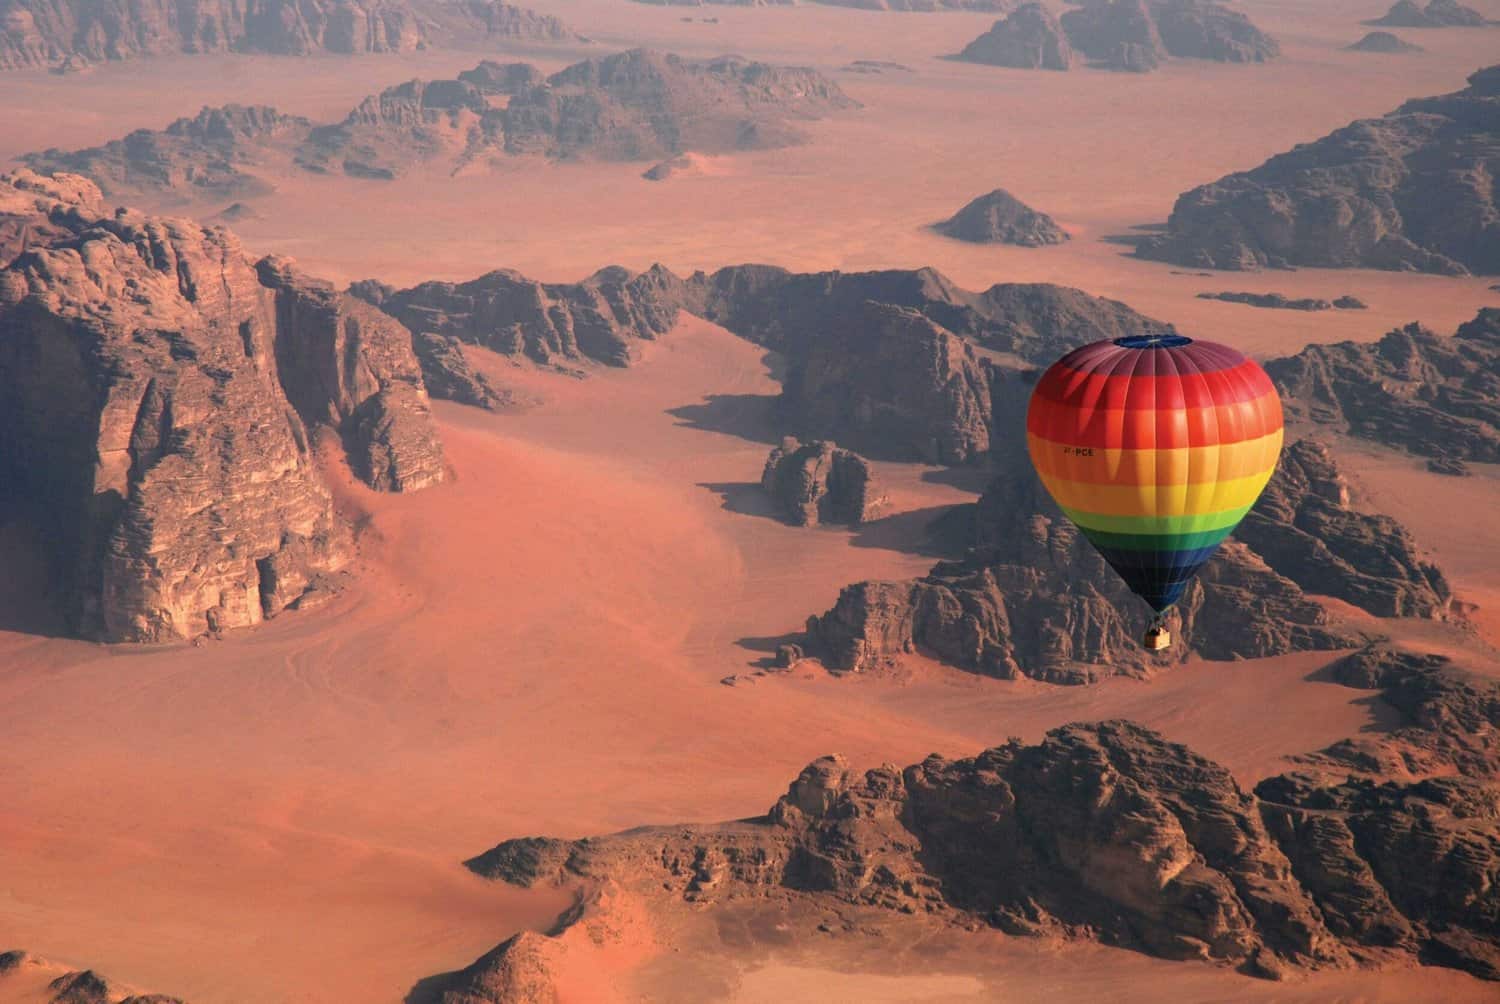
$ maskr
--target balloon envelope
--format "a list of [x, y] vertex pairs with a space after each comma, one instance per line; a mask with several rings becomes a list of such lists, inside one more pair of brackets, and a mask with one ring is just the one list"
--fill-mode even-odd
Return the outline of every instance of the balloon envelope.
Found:
[[1042, 374], [1028, 407], [1028, 446], [1035, 468], [1050, 495], [1133, 590], [1159, 612], [1175, 603], [1190, 580], [1251, 508], [1275, 470], [1283, 439], [1282, 409], [1276, 390], [1260, 366], [1230, 347], [1177, 335], [1151, 335], [1095, 342], [1068, 353]]

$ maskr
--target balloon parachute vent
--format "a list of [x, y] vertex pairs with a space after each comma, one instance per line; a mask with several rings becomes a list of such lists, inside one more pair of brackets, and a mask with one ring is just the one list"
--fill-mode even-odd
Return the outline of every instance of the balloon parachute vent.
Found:
[[1172, 642], [1172, 638], [1170, 630], [1163, 626], [1155, 625], [1147, 629], [1143, 638], [1143, 646], [1146, 650], [1156, 652], [1169, 648]]
[[1140, 350], [1149, 349], [1162, 349], [1175, 348], [1190, 345], [1194, 340], [1186, 336], [1174, 334], [1153, 334], [1128, 336], [1114, 339], [1114, 344], [1121, 347]]

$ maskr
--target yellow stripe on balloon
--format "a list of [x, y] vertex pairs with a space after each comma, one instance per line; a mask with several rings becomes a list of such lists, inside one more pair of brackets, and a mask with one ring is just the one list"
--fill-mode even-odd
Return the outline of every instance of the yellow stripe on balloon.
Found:
[[1269, 468], [1247, 477], [1163, 486], [1152, 484], [1103, 484], [1054, 478], [1044, 475], [1041, 479], [1060, 507], [1105, 515], [1162, 517], [1216, 512], [1248, 506], [1258, 497], [1274, 471]]
[[1093, 448], [1084, 450], [1028, 434], [1029, 451], [1038, 472], [1042, 477], [1098, 484], [1136, 485], [1146, 483], [1165, 485], [1194, 483], [1251, 476], [1274, 466], [1283, 445], [1283, 430], [1278, 430], [1260, 438], [1218, 445], [1175, 449], [1147, 449]]

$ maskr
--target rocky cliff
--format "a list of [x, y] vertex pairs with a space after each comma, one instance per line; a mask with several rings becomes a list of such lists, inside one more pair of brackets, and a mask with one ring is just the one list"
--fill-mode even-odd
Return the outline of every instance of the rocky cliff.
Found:
[[1003, 67], [1031, 69], [1069, 70], [1073, 60], [1072, 48], [1057, 18], [1041, 3], [1026, 3], [993, 25], [989, 31], [973, 40], [954, 59]]
[[1416, 53], [1425, 51], [1421, 46], [1404, 40], [1390, 32], [1374, 31], [1368, 33], [1359, 40], [1346, 48], [1351, 51], [1381, 54]]
[[1414, 0], [1398, 0], [1383, 17], [1366, 23], [1379, 26], [1417, 28], [1463, 27], [1482, 27], [1488, 23], [1483, 14], [1454, 0], [1429, 0], [1425, 7]]
[[789, 437], [771, 451], [764, 466], [761, 487], [777, 504], [787, 521], [795, 525], [840, 524], [856, 527], [870, 518], [885, 504], [869, 462], [857, 454], [826, 440], [817, 440], [805, 443]]
[[[549, 882], [632, 890], [665, 912], [684, 907], [716, 914], [748, 899], [778, 903], [783, 924], [808, 926], [833, 913], [849, 933], [886, 914], [893, 934], [928, 923], [987, 924], [1013, 935], [1093, 939], [1167, 958], [1211, 961], [1263, 978], [1281, 979], [1299, 970], [1422, 963], [1460, 968], [1486, 979], [1500, 979], [1500, 927], [1493, 887], [1500, 874], [1500, 810], [1493, 768], [1457, 778], [1432, 761], [1401, 770], [1401, 781], [1374, 772], [1368, 763], [1336, 773], [1307, 768], [1266, 780], [1247, 793], [1223, 767], [1132, 722], [1109, 721], [1062, 726], [1031, 747], [1015, 740], [964, 760], [931, 757], [903, 769], [887, 764], [859, 775], [839, 756], [810, 763], [764, 817], [727, 824], [653, 827], [578, 841], [531, 838], [507, 841], [467, 862], [479, 875], [523, 886]], [[1407, 717], [1395, 733], [1365, 742], [1411, 750], [1491, 744], [1500, 718], [1500, 689], [1491, 681], [1466, 680], [1438, 659], [1376, 649], [1340, 660], [1334, 676], [1355, 686], [1378, 687]], [[1402, 696], [1415, 690], [1426, 702], [1414, 704]], [[577, 916], [591, 914], [586, 896]], [[547, 987], [547, 966], [535, 974]]]
[[489, 159], [525, 155], [575, 159], [658, 160], [692, 150], [704, 153], [771, 148], [800, 142], [806, 138], [798, 123], [859, 107], [832, 80], [808, 68], [774, 66], [727, 56], [705, 62], [639, 49], [575, 64], [548, 77], [530, 64], [484, 61], [450, 79], [404, 81], [365, 97], [339, 121], [317, 124], [261, 106], [209, 108], [158, 131], [140, 130], [101, 146], [74, 151], [51, 149], [24, 157], [35, 169], [79, 171], [109, 191], [152, 196], [235, 198], [270, 190], [258, 175], [297, 169], [388, 181], [419, 163], [442, 162], [454, 170]]
[[975, 243], [999, 243], [1030, 247], [1062, 243], [1070, 238], [1049, 215], [1034, 210], [1003, 189], [998, 189], [970, 201], [950, 219], [936, 225], [935, 229], [948, 236]]
[[42, 66], [62, 66], [184, 53], [256, 52], [286, 55], [408, 52], [433, 46], [472, 45], [475, 39], [487, 38], [541, 42], [574, 40], [578, 37], [560, 19], [496, 0], [195, 0], [190, 4], [173, 0], [8, 0], [0, 5], [0, 70]]
[[300, 142], [312, 127], [306, 118], [284, 115], [269, 106], [228, 105], [218, 108], [203, 108], [196, 116], [178, 119], [161, 131], [142, 129], [100, 146], [70, 152], [53, 149], [24, 156], [23, 161], [38, 172], [73, 172], [94, 179], [106, 196], [179, 193], [188, 197], [237, 198], [270, 192], [272, 186], [255, 173], [267, 149]]
[[1415, 324], [1391, 332], [1374, 344], [1348, 342], [1309, 346], [1297, 355], [1268, 362], [1266, 367], [1279, 389], [1290, 422], [1329, 427], [1438, 461], [1500, 462], [1500, 309], [1484, 308], [1452, 337], [1439, 336]]
[[1145, 72], [1156, 68], [1164, 58], [1175, 57], [1242, 63], [1261, 63], [1279, 55], [1279, 45], [1253, 25], [1246, 16], [1222, 4], [1200, 0], [1091, 0], [1064, 13], [1060, 23], [1073, 47], [1097, 66], [1114, 70]]
[[0, 69], [49, 65], [77, 55], [94, 62], [170, 54], [238, 51], [299, 55], [322, 51], [344, 53], [413, 51], [427, 43], [425, 20], [404, 0], [204, 0], [187, 6], [166, 0], [10, 0], [0, 8]]
[[1178, 197], [1165, 233], [1142, 242], [1138, 255], [1192, 266], [1231, 269], [1298, 266], [1361, 267], [1456, 274], [1500, 272], [1500, 213], [1491, 179], [1500, 168], [1500, 65], [1471, 74], [1466, 90], [1438, 97], [1414, 100], [1382, 118], [1357, 121], [1325, 137], [1275, 157], [1253, 170], [1230, 175]]
[[354, 468], [377, 488], [417, 488], [441, 477], [440, 455], [407, 336], [388, 318], [297, 274], [288, 262], [251, 263], [229, 231], [120, 210], [105, 216], [97, 193], [64, 176], [56, 185], [24, 172], [0, 182], [0, 216], [40, 221], [28, 247], [0, 270], [0, 497], [0, 509], [40, 527], [78, 633], [110, 641], [163, 641], [253, 623], [300, 602], [349, 557], [347, 529], [339, 521], [314, 459], [311, 435], [323, 426], [342, 436]]

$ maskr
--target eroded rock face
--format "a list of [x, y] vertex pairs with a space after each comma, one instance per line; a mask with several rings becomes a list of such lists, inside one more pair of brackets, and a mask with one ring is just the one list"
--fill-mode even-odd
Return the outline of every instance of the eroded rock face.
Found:
[[968, 343], [915, 310], [867, 301], [796, 353], [789, 362], [780, 402], [785, 424], [807, 434], [832, 438], [880, 456], [942, 464], [964, 464], [980, 457], [989, 449], [989, 385], [974, 349]]
[[794, 438], [788, 438], [768, 456], [761, 478], [762, 489], [775, 500], [788, 522], [796, 525], [843, 524], [855, 527], [873, 516], [886, 501], [879, 491], [871, 466], [864, 458], [831, 442], [820, 440], [803, 444]]
[[[887, 910], [899, 937], [902, 914], [941, 918], [963, 927], [981, 921], [1011, 934], [1090, 938], [1167, 958], [1215, 961], [1254, 976], [1278, 979], [1298, 970], [1421, 963], [1461, 968], [1487, 979], [1500, 979], [1500, 906], [1493, 894], [1500, 862], [1500, 800], [1495, 783], [1500, 686], [1457, 673], [1442, 659], [1371, 647], [1334, 663], [1336, 681], [1377, 689], [1408, 718], [1395, 733], [1360, 740], [1388, 755], [1334, 760], [1326, 750], [1299, 769], [1244, 791], [1225, 768], [1128, 720], [1078, 723], [1054, 729], [1037, 745], [1012, 742], [957, 761], [935, 755], [903, 769], [888, 764], [860, 774], [836, 754], [810, 763], [764, 817], [734, 823], [643, 828], [574, 842], [537, 838], [507, 841], [466, 864], [481, 875], [519, 885], [563, 883], [633, 889], [667, 911], [685, 902], [713, 912], [753, 898], [779, 904], [779, 917]], [[1442, 751], [1480, 749], [1489, 757], [1455, 760]]]
[[1061, 18], [1061, 24], [1074, 48], [1095, 64], [1107, 69], [1131, 72], [1148, 72], [1155, 69], [1167, 54], [1150, 7], [1145, 0], [1109, 0], [1068, 10]]
[[1003, 189], [998, 189], [971, 201], [951, 218], [937, 225], [936, 229], [948, 236], [976, 243], [999, 243], [1030, 247], [1062, 243], [1070, 238], [1049, 215], [1032, 209]]
[[955, 58], [965, 61], [1004, 67], [1031, 69], [1068, 70], [1073, 62], [1072, 48], [1056, 17], [1041, 3], [1026, 3], [1003, 19], [995, 22], [991, 29], [968, 44]]
[[[259, 274], [228, 230], [124, 211], [101, 217], [96, 192], [79, 202], [52, 199], [32, 175], [0, 181], [0, 212], [37, 221], [31, 232], [44, 234], [0, 271], [0, 506], [41, 527], [79, 634], [110, 641], [166, 641], [253, 623], [300, 602], [349, 558], [348, 530], [339, 522], [311, 450], [311, 432], [323, 424], [344, 436], [353, 465], [378, 488], [419, 487], [437, 451], [408, 339], [398, 325], [362, 304], [346, 303], [283, 264], [263, 263]], [[51, 187], [54, 195], [82, 187], [64, 176]]]
[[1196, 267], [1239, 269], [1294, 266], [1379, 268], [1455, 274], [1500, 272], [1500, 215], [1491, 178], [1500, 168], [1500, 69], [1499, 65], [1473, 74], [1465, 91], [1412, 101], [1382, 118], [1357, 121], [1321, 139], [1275, 157], [1254, 170], [1230, 175], [1179, 196], [1164, 234], [1141, 243], [1139, 255]]
[[1500, 309], [1483, 308], [1473, 320], [1461, 326], [1453, 337], [1441, 337], [1415, 324], [1391, 332], [1378, 342], [1309, 346], [1297, 355], [1268, 362], [1265, 367], [1277, 385], [1291, 421], [1326, 426], [1438, 461], [1500, 462]]
[[1401, 524], [1387, 516], [1358, 512], [1350, 508], [1348, 486], [1327, 447], [1310, 440], [1297, 440], [1284, 450], [1278, 468], [1262, 497], [1235, 532], [1235, 536], [1260, 554], [1273, 568], [1297, 582], [1307, 592], [1338, 597], [1381, 617], [1446, 617], [1452, 593], [1441, 571], [1421, 558], [1414, 540]]
[[1374, 31], [1368, 33], [1358, 41], [1347, 47], [1350, 51], [1382, 54], [1415, 53], [1425, 51], [1421, 46], [1404, 40], [1390, 32]]
[[1244, 15], [1223, 4], [1200, 0], [1093, 0], [1063, 14], [1061, 24], [1073, 46], [1096, 65], [1115, 70], [1145, 72], [1154, 69], [1167, 57], [1189, 58], [1238, 63], [1262, 63], [1279, 55], [1279, 44], [1254, 26]]
[[0, 15], [0, 69], [47, 65], [77, 56], [94, 62], [170, 54], [237, 51], [299, 55], [322, 51], [344, 53], [413, 51], [427, 41], [426, 23], [405, 0], [201, 0], [186, 10], [169, 0], [12, 0]]
[[1458, 27], [1482, 27], [1488, 23], [1483, 14], [1454, 0], [1429, 0], [1425, 7], [1414, 0], [1398, 0], [1382, 18], [1367, 23], [1381, 26], [1419, 28]]
[[[589, 361], [615, 366], [627, 366], [636, 353], [635, 342], [658, 338], [674, 325], [681, 296], [675, 291], [681, 281], [660, 266], [636, 276], [617, 268], [604, 269], [580, 283], [548, 284], [530, 280], [513, 271], [495, 271], [465, 283], [430, 282], [381, 296], [379, 306], [414, 332], [452, 338], [506, 355], [521, 356], [541, 364], [566, 367]], [[360, 295], [370, 295], [367, 287], [361, 286]]]

